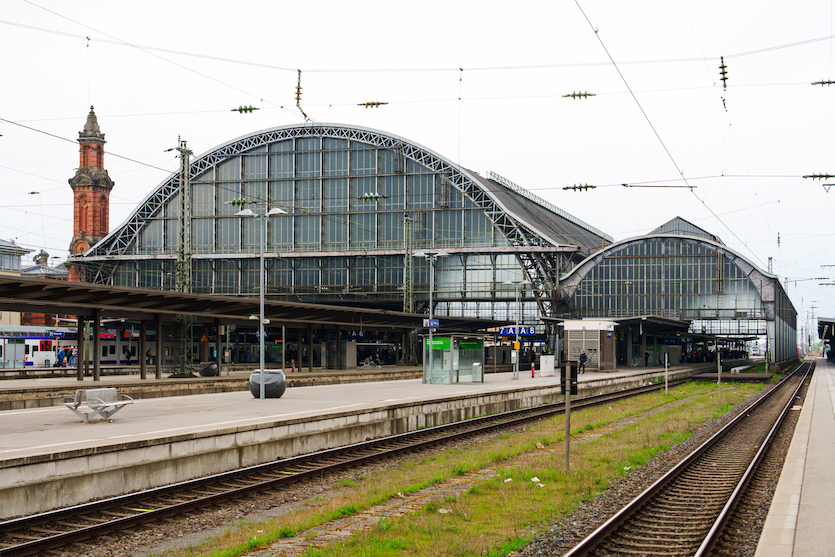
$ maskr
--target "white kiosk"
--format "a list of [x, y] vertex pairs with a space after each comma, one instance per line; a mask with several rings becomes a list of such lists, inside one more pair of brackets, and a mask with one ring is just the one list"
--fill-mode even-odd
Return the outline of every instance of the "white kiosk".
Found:
[[602, 371], [615, 369], [615, 344], [614, 331], [617, 323], [613, 321], [593, 319], [577, 319], [563, 321], [565, 356], [566, 360], [578, 362], [581, 351], [585, 351], [587, 358], [586, 368], [590, 370], [597, 370]]

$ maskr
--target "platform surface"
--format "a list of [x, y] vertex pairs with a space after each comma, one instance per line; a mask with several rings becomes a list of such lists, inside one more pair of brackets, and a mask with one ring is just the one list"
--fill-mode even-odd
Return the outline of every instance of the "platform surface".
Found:
[[819, 358], [794, 434], [756, 552], [755, 557], [790, 557], [835, 556], [835, 482], [832, 477], [835, 473], [835, 381], [833, 377], [835, 366], [824, 359]]
[[[529, 369], [526, 374], [520, 371], [519, 378], [514, 380], [511, 373], [487, 373], [484, 383], [425, 384], [419, 379], [288, 388], [282, 398], [258, 400], [249, 391], [241, 391], [160, 398], [139, 399], [114, 414], [111, 422], [95, 418], [86, 424], [64, 406], [0, 411], [0, 461], [188, 434], [290, 420], [327, 414], [436, 400], [447, 397], [516, 390], [521, 388], [559, 385], [559, 376], [531, 378]], [[47, 385], [91, 388], [123, 384], [137, 378], [128, 376], [105, 377], [101, 382], [86, 381], [78, 382], [71, 378], [27, 379], [8, 383], [16, 389]], [[590, 371], [579, 377], [581, 383], [602, 379], [610, 379], [645, 373], [663, 374], [663, 368], [639, 367], [621, 371], [598, 372]]]

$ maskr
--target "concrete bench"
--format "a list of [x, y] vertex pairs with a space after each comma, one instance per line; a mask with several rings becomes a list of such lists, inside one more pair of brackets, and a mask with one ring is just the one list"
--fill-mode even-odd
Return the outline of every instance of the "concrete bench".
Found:
[[75, 395], [71, 402], [66, 402], [62, 403], [77, 415], [82, 418], [84, 422], [88, 422], [91, 417], [98, 415], [107, 420], [120, 409], [134, 402], [132, 398], [126, 395], [118, 395], [116, 388], [97, 388], [93, 389], [82, 389], [76, 390]]

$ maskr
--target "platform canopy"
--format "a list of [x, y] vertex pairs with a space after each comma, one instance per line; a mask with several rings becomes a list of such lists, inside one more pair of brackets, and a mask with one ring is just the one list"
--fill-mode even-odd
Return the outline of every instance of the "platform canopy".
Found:
[[835, 339], [835, 318], [828, 318], [818, 317], [818, 336], [822, 341], [829, 341], [831, 344], [834, 337]]
[[[94, 284], [0, 275], [0, 311], [51, 313], [88, 317], [98, 316], [134, 320], [147, 320], [158, 314], [167, 316], [184, 315], [194, 316], [198, 322], [251, 322], [251, 315], [259, 315], [259, 300], [257, 296], [245, 297], [220, 296], [124, 287], [113, 287]], [[265, 304], [265, 317], [271, 320], [273, 326], [311, 324], [322, 326], [342, 326], [354, 328], [411, 330], [422, 327], [426, 315], [390, 311], [305, 303], [267, 300]], [[506, 324], [509, 321], [456, 317], [442, 317], [440, 326], [445, 331], [468, 332], [481, 331]]]

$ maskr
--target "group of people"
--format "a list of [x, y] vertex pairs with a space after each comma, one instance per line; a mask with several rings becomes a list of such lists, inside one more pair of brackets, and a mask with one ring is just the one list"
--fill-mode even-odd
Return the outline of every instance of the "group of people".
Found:
[[66, 347], [61, 347], [58, 352], [56, 366], [63, 367], [77, 367], [78, 351], [77, 346], [68, 346]]

